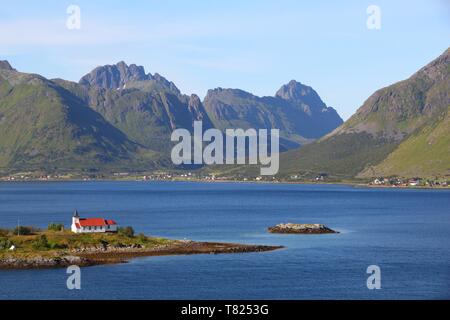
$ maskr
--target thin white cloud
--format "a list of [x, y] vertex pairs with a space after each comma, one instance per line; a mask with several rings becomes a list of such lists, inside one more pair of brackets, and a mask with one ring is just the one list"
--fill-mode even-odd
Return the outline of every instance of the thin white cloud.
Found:
[[124, 26], [86, 25], [82, 24], [81, 30], [71, 30], [67, 29], [63, 20], [39, 20], [29, 21], [31, 20], [21, 21], [17, 20], [9, 22], [0, 22], [1, 37], [0, 40], [0, 46], [67, 46], [103, 44], [115, 43], [123, 41], [127, 35], [133, 34], [134, 29]]
[[104, 18], [93, 20], [81, 16], [81, 30], [68, 30], [65, 19], [44, 19], [0, 21], [0, 48], [26, 46], [71, 46], [113, 44], [120, 44], [134, 42], [146, 43], [170, 40], [177, 40], [184, 41], [209, 37], [215, 38], [225, 36], [241, 38], [248, 37], [266, 36], [270, 33], [277, 35], [282, 35], [287, 24], [299, 27], [306, 22], [298, 19], [298, 15], [288, 14], [281, 17], [274, 17], [257, 19], [253, 17], [235, 15], [231, 16], [212, 16], [199, 19], [186, 18], [174, 20], [167, 19], [163, 20], [150, 18], [146, 21], [135, 21], [125, 18], [123, 24], [119, 24], [114, 20], [104, 20]]
[[66, 26], [64, 20], [17, 20], [13, 21], [0, 22], [0, 46], [65, 46], [88, 45], [111, 44], [128, 42], [172, 39], [177, 38], [184, 39], [214, 35], [217, 36], [239, 31], [228, 26], [223, 25], [215, 27], [203, 22], [194, 22], [180, 23], [182, 22], [140, 25], [131, 24], [127, 25], [115, 25], [114, 23], [97, 21], [95, 24], [82, 21], [80, 30], [69, 30]]

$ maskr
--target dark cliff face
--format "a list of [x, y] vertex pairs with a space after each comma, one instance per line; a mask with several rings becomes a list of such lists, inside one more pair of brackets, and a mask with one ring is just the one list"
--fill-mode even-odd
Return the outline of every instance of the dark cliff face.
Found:
[[206, 129], [213, 128], [213, 125], [200, 99], [196, 94], [192, 94], [189, 98], [188, 104], [188, 108], [190, 113], [191, 114], [194, 121], [202, 121], [203, 129]]

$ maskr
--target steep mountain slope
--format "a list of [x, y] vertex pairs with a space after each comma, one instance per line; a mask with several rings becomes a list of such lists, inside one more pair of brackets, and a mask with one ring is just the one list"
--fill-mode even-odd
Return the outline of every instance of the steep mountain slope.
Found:
[[[290, 152], [281, 157], [281, 171], [285, 174], [300, 172], [315, 174], [319, 172], [326, 172], [337, 177], [354, 177], [361, 173], [360, 177], [367, 177], [377, 175], [382, 172], [393, 174], [404, 174], [413, 172], [413, 167], [422, 167], [422, 175], [437, 174], [442, 175], [446, 174], [445, 168], [449, 163], [448, 153], [438, 152], [428, 155], [432, 160], [423, 158], [420, 153], [428, 150], [414, 147], [420, 136], [424, 137], [428, 131], [435, 127], [433, 143], [445, 143], [445, 121], [439, 125], [450, 104], [450, 49], [447, 49], [441, 56], [420, 70], [408, 79], [379, 90], [369, 97], [363, 105], [348, 121], [328, 135], [316, 142], [301, 149]], [[386, 163], [390, 169], [381, 169], [385, 166], [378, 167], [378, 172], [372, 168], [388, 157], [394, 150], [400, 150], [392, 153], [393, 158]], [[392, 162], [403, 162], [403, 169], [397, 172]], [[408, 155], [410, 159], [401, 159]], [[422, 161], [427, 161], [428, 165], [424, 165]]]
[[209, 116], [216, 127], [222, 130], [230, 128], [280, 129], [281, 144], [286, 149], [290, 149], [299, 145], [306, 144], [328, 133], [341, 124], [342, 120], [333, 108], [326, 106], [315, 91], [310, 87], [301, 84], [293, 80], [279, 90], [275, 97], [259, 97], [238, 89], [224, 89], [220, 88], [209, 90], [203, 102]]
[[411, 135], [404, 141], [384, 160], [375, 166], [366, 169], [357, 176], [359, 177], [390, 176], [394, 175], [408, 177], [413, 177], [417, 176], [421, 177], [450, 176], [450, 106], [434, 123], [427, 125], [422, 128], [418, 132]]
[[202, 120], [205, 129], [212, 127], [211, 122], [198, 96], [194, 95], [189, 96], [181, 94], [176, 86], [158, 74], [145, 74], [143, 67], [132, 65], [128, 66], [120, 61], [117, 65], [99, 67], [81, 79], [79, 84], [62, 80], [57, 80], [58, 83], [75, 94], [93, 109], [101, 114], [114, 126], [120, 129], [132, 140], [147, 148], [164, 153], [167, 157], [173, 144], [170, 140], [171, 132], [177, 128], [185, 128], [192, 131], [194, 120]]
[[98, 165], [106, 165], [130, 160], [138, 152], [139, 146], [128, 139], [125, 134], [110, 124], [99, 114], [87, 106], [78, 98], [57, 84], [38, 75], [17, 72], [4, 62], [0, 70], [0, 168], [30, 169], [48, 169], [56, 167], [63, 168], [92, 168]]

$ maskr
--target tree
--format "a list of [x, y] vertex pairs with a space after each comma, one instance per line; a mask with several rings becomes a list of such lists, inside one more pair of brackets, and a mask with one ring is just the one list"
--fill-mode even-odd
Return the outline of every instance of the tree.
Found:
[[29, 235], [33, 234], [33, 228], [31, 227], [21, 226], [19, 226], [14, 229], [14, 234], [17, 235], [17, 234], [22, 235]]
[[147, 236], [146, 238], [145, 234], [141, 233], [139, 235], [138, 233], [138, 238], [141, 243], [145, 243], [147, 240]]
[[126, 226], [128, 227], [122, 227], [118, 228], [118, 232], [120, 235], [124, 235], [131, 238], [134, 237], [134, 229], [130, 226]]
[[53, 231], [60, 231], [64, 230], [64, 225], [60, 223], [52, 223], [48, 225], [48, 230]]

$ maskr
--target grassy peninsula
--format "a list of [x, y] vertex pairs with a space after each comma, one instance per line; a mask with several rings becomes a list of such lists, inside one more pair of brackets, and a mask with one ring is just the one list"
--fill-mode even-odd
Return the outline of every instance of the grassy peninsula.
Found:
[[22, 227], [18, 230], [0, 229], [0, 269], [48, 268], [61, 267], [72, 265], [86, 266], [102, 264], [108, 264], [125, 262], [135, 257], [192, 254], [209, 254], [255, 252], [275, 250], [282, 247], [276, 246], [246, 245], [230, 243], [200, 242], [185, 240], [176, 240], [147, 236], [143, 234], [135, 235], [133, 229], [129, 227], [120, 229], [118, 233], [105, 233], [77, 234], [67, 230], [56, 230], [50, 225], [48, 231], [30, 227]]

